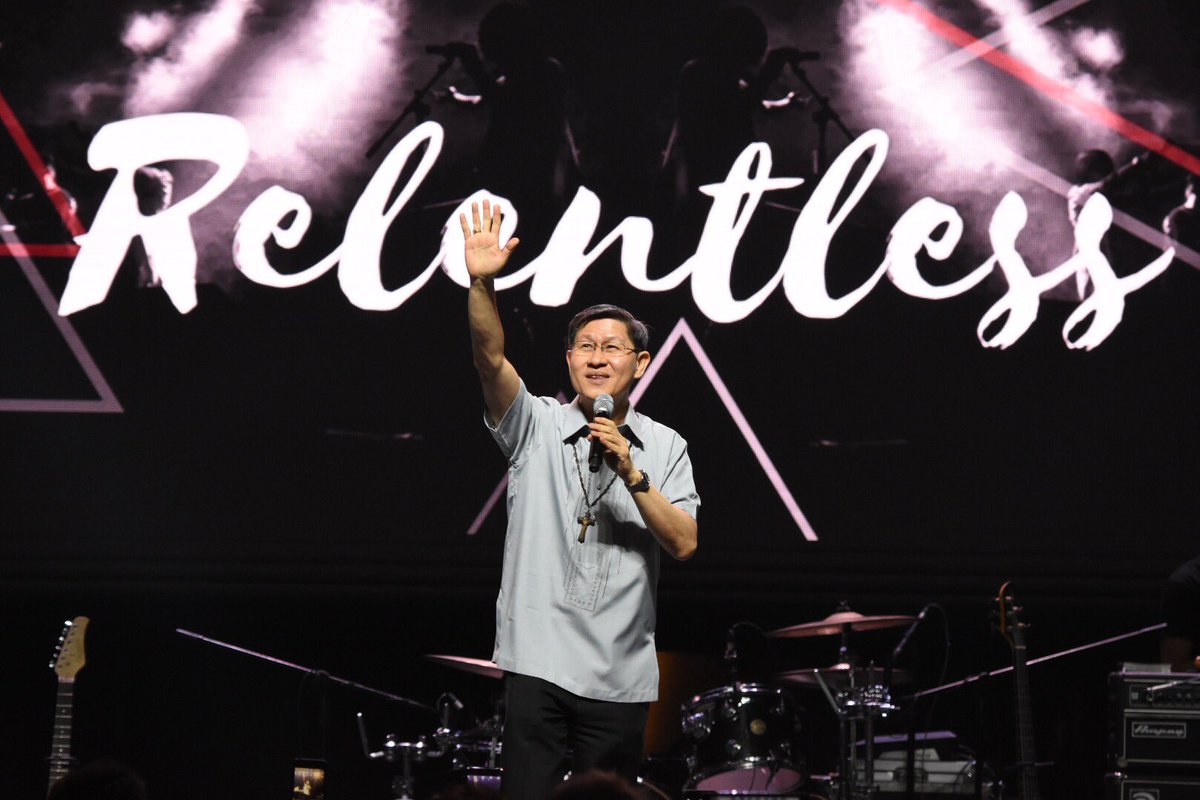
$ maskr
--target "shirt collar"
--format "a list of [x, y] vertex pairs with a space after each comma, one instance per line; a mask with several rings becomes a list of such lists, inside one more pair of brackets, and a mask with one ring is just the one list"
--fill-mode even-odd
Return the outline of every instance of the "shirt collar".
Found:
[[[587, 435], [589, 431], [587, 419], [580, 405], [580, 399], [578, 395], [572, 402], [564, 406], [566, 417], [564, 428], [572, 431], [562, 442], [570, 444]], [[618, 428], [625, 437], [629, 439], [640, 448], [644, 450], [644, 441], [641, 434], [644, 429], [644, 420], [631, 405], [626, 414], [624, 421]]]

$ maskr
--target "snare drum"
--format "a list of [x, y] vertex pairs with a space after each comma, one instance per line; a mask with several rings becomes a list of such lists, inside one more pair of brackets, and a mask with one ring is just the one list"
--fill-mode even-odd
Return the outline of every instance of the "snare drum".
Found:
[[422, 780], [418, 781], [418, 797], [431, 797], [456, 787], [467, 785], [484, 792], [480, 796], [492, 795], [498, 797], [503, 773], [499, 765], [502, 746], [498, 734], [485, 726], [471, 730], [451, 732], [441, 743], [441, 755], [422, 772]]
[[713, 689], [695, 697], [682, 707], [682, 730], [691, 747], [688, 788], [699, 791], [774, 794], [790, 792], [805, 780], [804, 759], [795, 752], [796, 716], [791, 698], [778, 687], [751, 683], [736, 683]]
[[465, 767], [451, 771], [452, 782], [461, 784], [465, 783], [475, 788], [480, 788], [489, 790], [499, 796], [503, 773], [501, 768], [477, 767]]
[[458, 733], [448, 748], [448, 752], [451, 757], [451, 769], [480, 768], [494, 769], [499, 767], [502, 751], [502, 742], [498, 737], [488, 738], [470, 733]]

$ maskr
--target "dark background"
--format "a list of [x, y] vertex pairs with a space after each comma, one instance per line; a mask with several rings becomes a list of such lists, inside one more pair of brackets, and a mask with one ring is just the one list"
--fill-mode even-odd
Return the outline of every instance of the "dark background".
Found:
[[[484, 717], [498, 683], [428, 665], [425, 652], [489, 657], [505, 517], [498, 507], [471, 538], [465, 533], [506, 468], [482, 426], [459, 288], [440, 274], [396, 312], [362, 312], [342, 296], [332, 275], [295, 290], [268, 289], [241, 279], [221, 253], [205, 252], [198, 308], [181, 316], [160, 290], [135, 287], [135, 251], [104, 303], [70, 317], [124, 408], [121, 414], [6, 413], [0, 421], [0, 600], [5, 646], [1, 733], [17, 797], [43, 791], [55, 678], [45, 667], [64, 618], [88, 615], [87, 664], [76, 685], [74, 755], [116, 757], [145, 775], [152, 797], [286, 797], [293, 757], [327, 753], [330, 797], [386, 797], [387, 772], [359, 754], [352, 714], [364, 711], [376, 746], [386, 731], [410, 738], [431, 731], [433, 717], [332, 686], [323, 743], [313, 716], [319, 686], [301, 673], [182, 637], [180, 627], [427, 703], [451, 690]], [[1012, 579], [1035, 657], [1156, 623], [1164, 578], [1196, 551], [1197, 401], [1196, 271], [1182, 263], [1128, 300], [1124, 322], [1092, 353], [1066, 349], [1059, 330], [1075, 303], [1047, 299], [1029, 333], [1005, 352], [980, 347], [974, 326], [1004, 288], [992, 281], [961, 297], [935, 303], [904, 296], [886, 281], [840, 320], [806, 320], [777, 292], [744, 321], [714, 325], [695, 308], [687, 287], [645, 295], [626, 286], [614, 247], [590, 268], [563, 309], [532, 305], [526, 283], [500, 296], [512, 361], [536, 393], [567, 391], [560, 333], [576, 308], [600, 300], [626, 305], [653, 325], [659, 343], [682, 317], [692, 328], [820, 538], [805, 542], [693, 356], [679, 344], [638, 406], [688, 437], [701, 498], [699, 553], [688, 563], [665, 563], [660, 585], [659, 650], [720, 656], [729, 626], [745, 620], [767, 629], [823, 618], [844, 600], [861, 613], [914, 614], [930, 601], [942, 606], [951, 643], [947, 680], [1006, 664], [1011, 657], [987, 620], [999, 583]], [[657, 179], [643, 172], [670, 132], [677, 72], [698, 46], [705, 4], [598, 4], [572, 12], [536, 5], [565, 74], [568, 110], [584, 155], [573, 182], [594, 188], [604, 201], [601, 233], [634, 212], [656, 221], [651, 274], [664, 274], [695, 248], [696, 218], [663, 212]], [[85, 147], [105, 113], [72, 119], [52, 102], [68, 85], [111, 71], [123, 17], [150, 4], [16, 3], [0, 43], [0, 89], [90, 221], [109, 178], [86, 170]], [[1104, 767], [1104, 676], [1121, 661], [1153, 661], [1158, 643], [1152, 634], [1033, 669], [1038, 750], [1051, 796], [1076, 796], [1067, 787], [1098, 787]], [[1060, 23], [1106, 25], [1121, 33], [1127, 56], [1117, 77], [1195, 110], [1196, 32], [1183, 4], [1094, 2]], [[95, 395], [11, 257], [0, 262], [0, 397], [89, 399]], [[479, 187], [472, 157], [484, 135], [485, 115], [435, 102], [432, 117], [447, 128], [447, 149], [385, 245], [385, 282], [392, 287], [432, 258], [447, 202]], [[846, 292], [877, 266], [906, 191], [923, 194], [919, 176], [892, 175], [875, 187], [836, 239], [828, 263], [834, 292]], [[921, 725], [955, 730], [995, 766], [1011, 760], [1009, 686], [1002, 678], [973, 693], [946, 693]], [[834, 4], [756, 3], [774, 44], [824, 51], [811, 73], [837, 101], [844, 82]], [[796, 215], [763, 206], [739, 248], [734, 289], [744, 297], [776, 269]], [[815, 179], [807, 165], [815, 131], [807, 110], [760, 123], [781, 173], [810, 179], [778, 202], [801, 207]], [[472, 36], [483, 5], [403, 5], [407, 49]], [[922, 687], [937, 684], [943, 656], [941, 618], [932, 614], [905, 659]], [[775, 643], [774, 661], [784, 669], [832, 664], [837, 643], [817, 639]], [[348, 202], [328, 201], [300, 255], [322, 254], [339, 242]], [[437, 59], [414, 55], [374, 131], [379, 131], [432, 73]], [[519, 263], [539, 253], [562, 204], [530, 208]], [[818, 697], [804, 696], [818, 740], [811, 755], [819, 768], [835, 730]], [[27, 189], [32, 175], [6, 136], [0, 147], [8, 185]], [[1007, 190], [1036, 191], [1003, 172], [979, 191], [990, 211]], [[856, 646], [878, 659], [900, 638], [889, 631], [861, 635]], [[945, 268], [962, 275], [990, 254], [964, 243]], [[35, 260], [56, 295], [67, 281], [68, 259]], [[1141, 268], [1156, 253], [1128, 239], [1118, 274]], [[992, 30], [984, 14], [955, 21], [981, 36]], [[50, 224], [28, 243], [69, 241]], [[263, 15], [285, 17], [294, 9], [266, 2]], [[862, 130], [872, 110], [844, 110]], [[1051, 166], [1068, 175], [1074, 147]], [[979, 237], [988, 219], [964, 214]], [[766, 647], [749, 643], [766, 672]]]

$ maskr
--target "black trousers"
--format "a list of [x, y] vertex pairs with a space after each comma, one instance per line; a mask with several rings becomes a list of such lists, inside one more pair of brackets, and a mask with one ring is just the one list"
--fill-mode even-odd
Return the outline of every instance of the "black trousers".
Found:
[[642, 757], [644, 731], [650, 703], [622, 703], [579, 697], [543, 679], [508, 673], [505, 687], [505, 719], [502, 756], [503, 767], [502, 790], [506, 800], [540, 800], [547, 797], [569, 769], [576, 776], [593, 768], [612, 771], [632, 782], [636, 781]]

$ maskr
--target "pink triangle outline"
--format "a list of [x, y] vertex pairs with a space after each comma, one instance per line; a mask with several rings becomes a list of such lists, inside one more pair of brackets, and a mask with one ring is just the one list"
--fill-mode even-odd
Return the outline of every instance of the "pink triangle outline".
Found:
[[[714, 365], [685, 319], [681, 317], [664, 342], [650, 366], [631, 394], [630, 403], [635, 406], [681, 339], [686, 343], [761, 467], [795, 523], [807, 541], [818, 541], [817, 534], [798, 504]], [[507, 472], [494, 489], [467, 530], [467, 536], [474, 536], [498, 503], [508, 484]], [[557, 395], [560, 400], [565, 400], [561, 392]]]

